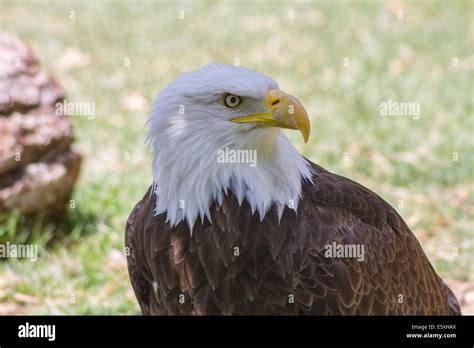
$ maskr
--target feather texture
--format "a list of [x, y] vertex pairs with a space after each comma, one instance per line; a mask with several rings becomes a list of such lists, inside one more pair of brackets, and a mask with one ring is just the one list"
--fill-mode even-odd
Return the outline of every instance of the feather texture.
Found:
[[[219, 314], [231, 315], [304, 315], [457, 315], [461, 313], [456, 297], [436, 273], [415, 237], [403, 220], [391, 206], [370, 190], [350, 180], [331, 173], [312, 163], [315, 176], [314, 182], [303, 182], [300, 202], [296, 211], [285, 208], [280, 219], [276, 207], [272, 206], [262, 221], [257, 214], [253, 214], [249, 202], [244, 200], [240, 206], [236, 196], [231, 192], [223, 196], [222, 204], [212, 203], [209, 210], [211, 221], [196, 222], [192, 236], [184, 220], [173, 227], [169, 224], [165, 213], [154, 215], [156, 199], [150, 189], [132, 211], [126, 226], [126, 244], [129, 249], [128, 266], [131, 282], [144, 315], [173, 315], [184, 314], [209, 315]], [[363, 261], [347, 257], [325, 257], [325, 247], [334, 242], [341, 245], [355, 244], [364, 245], [365, 256]]]

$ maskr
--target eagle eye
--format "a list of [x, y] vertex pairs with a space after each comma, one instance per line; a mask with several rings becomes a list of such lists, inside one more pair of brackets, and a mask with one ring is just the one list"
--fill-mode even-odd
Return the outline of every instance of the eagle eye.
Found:
[[238, 96], [231, 94], [226, 94], [224, 97], [224, 103], [227, 107], [231, 108], [235, 108], [236, 107], [242, 103], [242, 98]]

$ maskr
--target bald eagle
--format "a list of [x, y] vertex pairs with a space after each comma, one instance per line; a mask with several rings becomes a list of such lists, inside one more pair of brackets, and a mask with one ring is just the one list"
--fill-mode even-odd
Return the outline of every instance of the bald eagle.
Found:
[[148, 140], [153, 154], [153, 183], [132, 212], [127, 222], [125, 235], [129, 276], [143, 314], [250, 315], [361, 315], [460, 314], [459, 304], [453, 293], [435, 271], [412, 232], [396, 211], [379, 196], [358, 183], [332, 173], [306, 159], [293, 146], [281, 128], [300, 130], [306, 143], [310, 134], [310, 120], [302, 104], [294, 97], [282, 91], [272, 78], [243, 67], [212, 63], [200, 69], [182, 74], [158, 94], [150, 112]]

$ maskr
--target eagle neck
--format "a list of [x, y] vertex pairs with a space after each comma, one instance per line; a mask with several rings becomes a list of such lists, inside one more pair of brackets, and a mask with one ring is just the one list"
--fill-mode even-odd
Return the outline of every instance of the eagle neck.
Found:
[[[177, 142], [173, 146], [155, 141], [153, 148], [153, 190], [156, 198], [155, 215], [166, 214], [166, 220], [173, 227], [185, 220], [191, 233], [195, 224], [204, 223], [206, 219], [212, 223], [210, 208], [214, 202], [221, 205], [226, 195], [234, 194], [241, 205], [246, 200], [254, 213], [258, 213], [262, 221], [270, 209], [275, 205], [280, 218], [285, 208], [297, 210], [303, 181], [311, 179], [313, 173], [309, 162], [298, 152], [280, 129], [274, 128], [256, 129], [238, 137], [232, 136], [217, 136], [209, 134], [199, 139], [190, 137]], [[239, 139], [238, 142], [230, 142], [225, 139]]]

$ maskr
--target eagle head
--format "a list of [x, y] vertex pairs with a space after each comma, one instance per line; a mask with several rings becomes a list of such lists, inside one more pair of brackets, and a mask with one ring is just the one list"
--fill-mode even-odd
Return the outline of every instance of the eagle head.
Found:
[[280, 90], [277, 83], [271, 78], [250, 69], [230, 65], [211, 63], [197, 70], [182, 74], [159, 93], [154, 102], [148, 120], [148, 140], [153, 152], [153, 192], [156, 196], [155, 214], [167, 213], [167, 220], [173, 226], [186, 219], [191, 233], [198, 216], [203, 224], [205, 217], [212, 222], [208, 208], [214, 203], [221, 204], [225, 195], [234, 194], [240, 203], [247, 199], [253, 213], [258, 210], [261, 220], [274, 204], [280, 216], [285, 208], [297, 210], [302, 179], [311, 180], [312, 172], [308, 163], [296, 150], [282, 132], [282, 128], [299, 130], [307, 143], [310, 132], [310, 123], [308, 115], [301, 103], [294, 97]]

